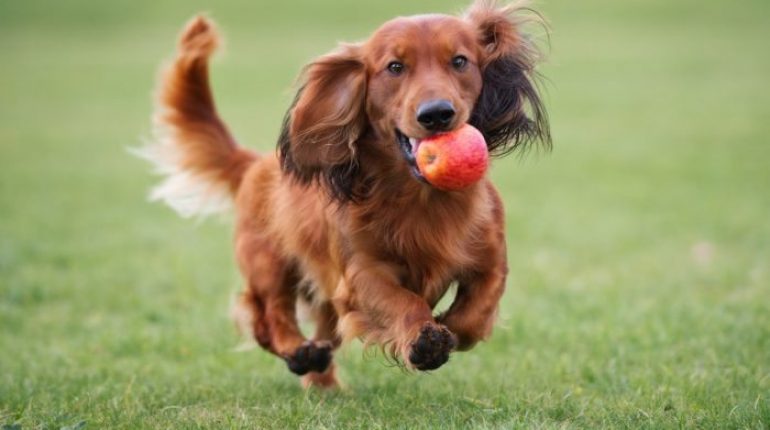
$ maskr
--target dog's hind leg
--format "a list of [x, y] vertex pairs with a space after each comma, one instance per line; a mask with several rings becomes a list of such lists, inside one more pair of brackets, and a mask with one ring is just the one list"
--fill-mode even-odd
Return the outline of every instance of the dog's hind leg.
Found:
[[327, 341], [315, 341], [307, 340], [300, 331], [296, 317], [297, 285], [300, 280], [295, 265], [289, 262], [275, 251], [269, 240], [252, 232], [240, 232], [237, 236], [237, 251], [239, 262], [247, 285], [240, 302], [249, 310], [251, 327], [254, 337], [261, 346], [285, 360], [290, 370], [295, 374], [302, 375], [312, 372], [324, 372], [332, 361], [332, 343]]
[[[335, 349], [340, 345], [341, 340], [336, 331], [338, 320], [337, 312], [329, 301], [318, 304], [314, 304], [311, 310], [311, 314], [316, 326], [315, 334], [313, 340], [321, 344], [329, 344]], [[332, 361], [324, 372], [310, 372], [302, 377], [302, 382], [304, 387], [317, 386], [325, 388], [329, 388], [338, 386], [334, 364]]]

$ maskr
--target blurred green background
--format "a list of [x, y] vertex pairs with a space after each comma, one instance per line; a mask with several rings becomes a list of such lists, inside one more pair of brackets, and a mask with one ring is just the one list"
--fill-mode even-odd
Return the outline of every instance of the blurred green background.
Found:
[[338, 354], [347, 391], [323, 394], [303, 392], [281, 362], [261, 351], [235, 352], [238, 339], [226, 314], [239, 282], [231, 253], [229, 221], [199, 223], [181, 220], [167, 208], [144, 201], [153, 179], [148, 166], [125, 151], [148, 137], [152, 86], [161, 60], [172, 54], [178, 29], [194, 12], [207, 11], [219, 24], [228, 42], [213, 64], [213, 81], [220, 110], [242, 144], [271, 152], [297, 71], [309, 60], [333, 48], [337, 42], [362, 39], [389, 17], [426, 12], [460, 12], [467, 4], [461, 1], [228, 1], [0, 1], [0, 425], [4, 428], [468, 428], [599, 428], [768, 428], [770, 424], [770, 95], [770, 1], [725, 2], [685, 0], [543, 0], [535, 5], [551, 22], [549, 58], [543, 69], [545, 99], [553, 120], [554, 152], [497, 160], [492, 173], [506, 201], [511, 274], [493, 339], [431, 374], [408, 375], [351, 345]]

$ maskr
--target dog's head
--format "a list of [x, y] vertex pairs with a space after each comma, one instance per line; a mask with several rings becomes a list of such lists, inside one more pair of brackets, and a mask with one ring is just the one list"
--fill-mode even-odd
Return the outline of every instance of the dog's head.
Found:
[[338, 50], [315, 60], [305, 70], [304, 83], [287, 115], [279, 143], [282, 167], [303, 182], [320, 178], [336, 197], [344, 199], [356, 198], [353, 183], [359, 171], [358, 155], [364, 145], [388, 143], [390, 150], [383, 153], [403, 158], [401, 162], [415, 174], [420, 175], [414, 165], [414, 151], [420, 139], [470, 123], [482, 132], [493, 155], [501, 155], [532, 142], [550, 143], [547, 118], [533, 81], [537, 50], [520, 28], [526, 20], [518, 6], [495, 7], [494, 2], [480, 0], [476, 2], [464, 16], [424, 15], [397, 18], [384, 24], [365, 43], [342, 45]]

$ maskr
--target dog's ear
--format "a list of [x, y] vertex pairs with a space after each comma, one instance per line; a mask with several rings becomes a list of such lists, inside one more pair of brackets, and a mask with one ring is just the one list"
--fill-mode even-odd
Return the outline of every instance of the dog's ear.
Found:
[[535, 64], [540, 57], [537, 48], [522, 31], [522, 26], [537, 17], [526, 16], [521, 12], [530, 11], [519, 4], [497, 7], [494, 1], [480, 0], [471, 6], [465, 17], [476, 29], [478, 42], [481, 47], [482, 90], [469, 122], [483, 133], [492, 154], [502, 155], [531, 143], [540, 142], [550, 148], [551, 141], [547, 115], [535, 85]]
[[[283, 168], [305, 182], [318, 178], [325, 179], [333, 187], [351, 186], [352, 177], [340, 177], [346, 175], [350, 176], [355, 169], [357, 142], [365, 131], [367, 123], [364, 107], [366, 90], [366, 71], [360, 56], [360, 47], [356, 45], [344, 45], [338, 50], [319, 58], [306, 67], [303, 76], [303, 83], [284, 121], [284, 126], [278, 143]], [[347, 194], [345, 190], [333, 189], [334, 194]]]

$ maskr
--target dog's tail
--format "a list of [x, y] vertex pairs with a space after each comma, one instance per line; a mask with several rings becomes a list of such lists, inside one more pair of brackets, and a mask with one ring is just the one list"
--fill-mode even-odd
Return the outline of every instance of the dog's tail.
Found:
[[216, 112], [208, 77], [208, 59], [218, 45], [219, 38], [213, 23], [204, 17], [197, 16], [187, 24], [180, 37], [176, 57], [163, 71], [157, 91], [157, 105], [154, 117], [154, 143], [138, 150], [138, 154], [154, 163], [158, 171], [167, 178], [152, 190], [150, 199], [164, 201], [184, 217], [203, 216], [222, 211], [228, 208], [247, 168], [257, 158], [254, 154], [238, 145]]

